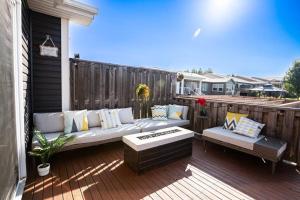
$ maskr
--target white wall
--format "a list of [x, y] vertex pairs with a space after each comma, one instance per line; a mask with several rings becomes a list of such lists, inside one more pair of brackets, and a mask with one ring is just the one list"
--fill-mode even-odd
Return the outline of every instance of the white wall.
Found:
[[67, 19], [63, 19], [62, 17], [61, 22], [61, 65], [62, 85], [62, 109], [63, 111], [68, 110], [70, 110], [70, 74], [69, 55], [69, 20]]

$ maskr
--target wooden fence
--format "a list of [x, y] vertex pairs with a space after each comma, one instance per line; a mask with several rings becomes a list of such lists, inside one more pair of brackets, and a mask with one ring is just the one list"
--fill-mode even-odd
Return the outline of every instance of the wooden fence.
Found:
[[201, 133], [203, 129], [218, 126], [223, 126], [227, 111], [249, 114], [247, 115], [254, 120], [266, 124], [265, 128], [263, 130], [263, 134], [283, 139], [288, 142], [287, 150], [285, 156], [286, 159], [291, 160], [300, 164], [300, 108], [293, 107], [300, 102], [294, 103], [292, 107], [286, 107], [290, 103], [284, 102], [278, 103], [280, 100], [269, 101], [268, 103], [263, 103], [265, 100], [247, 98], [239, 101], [233, 98], [227, 98], [219, 99], [207, 97], [207, 103], [206, 107], [208, 114], [208, 118], [200, 118], [199, 116], [200, 106], [196, 103], [197, 97], [175, 97], [173, 103], [175, 103], [190, 106], [192, 127], [195, 131]]
[[[159, 69], [139, 68], [128, 66], [124, 66], [113, 64], [72, 59], [70, 59], [70, 75], [71, 97], [71, 109], [91, 109], [112, 108], [133, 107], [135, 117], [138, 118], [140, 115], [140, 105], [137, 100], [135, 93], [136, 86], [140, 83], [144, 83], [148, 85], [151, 91], [151, 94], [149, 102], [149, 107], [155, 104], [161, 105], [170, 103], [171, 100], [175, 97], [176, 89], [176, 73], [160, 70]], [[143, 117], [147, 116], [147, 113], [144, 108], [142, 115]]]

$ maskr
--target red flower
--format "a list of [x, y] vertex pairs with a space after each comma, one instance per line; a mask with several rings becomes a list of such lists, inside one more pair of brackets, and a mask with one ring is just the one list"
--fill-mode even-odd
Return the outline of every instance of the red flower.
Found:
[[202, 98], [199, 98], [197, 101], [198, 104], [203, 107], [206, 105], [206, 99]]

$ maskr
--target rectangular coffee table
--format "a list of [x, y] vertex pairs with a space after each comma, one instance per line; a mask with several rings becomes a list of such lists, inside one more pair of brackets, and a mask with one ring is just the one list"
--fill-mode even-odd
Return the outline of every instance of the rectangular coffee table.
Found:
[[171, 127], [169, 128], [161, 129], [156, 131], [146, 132], [131, 135], [123, 136], [124, 148], [124, 162], [133, 170], [138, 173], [153, 167], [182, 157], [192, 155], [192, 143], [194, 135], [194, 132], [180, 127]]

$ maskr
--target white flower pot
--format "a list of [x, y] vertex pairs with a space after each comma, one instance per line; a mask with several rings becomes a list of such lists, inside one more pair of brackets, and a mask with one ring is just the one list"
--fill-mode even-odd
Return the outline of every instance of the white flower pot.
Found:
[[47, 166], [45, 167], [43, 167], [43, 164], [38, 165], [37, 168], [39, 176], [45, 176], [49, 174], [50, 168], [50, 163], [46, 163]]

